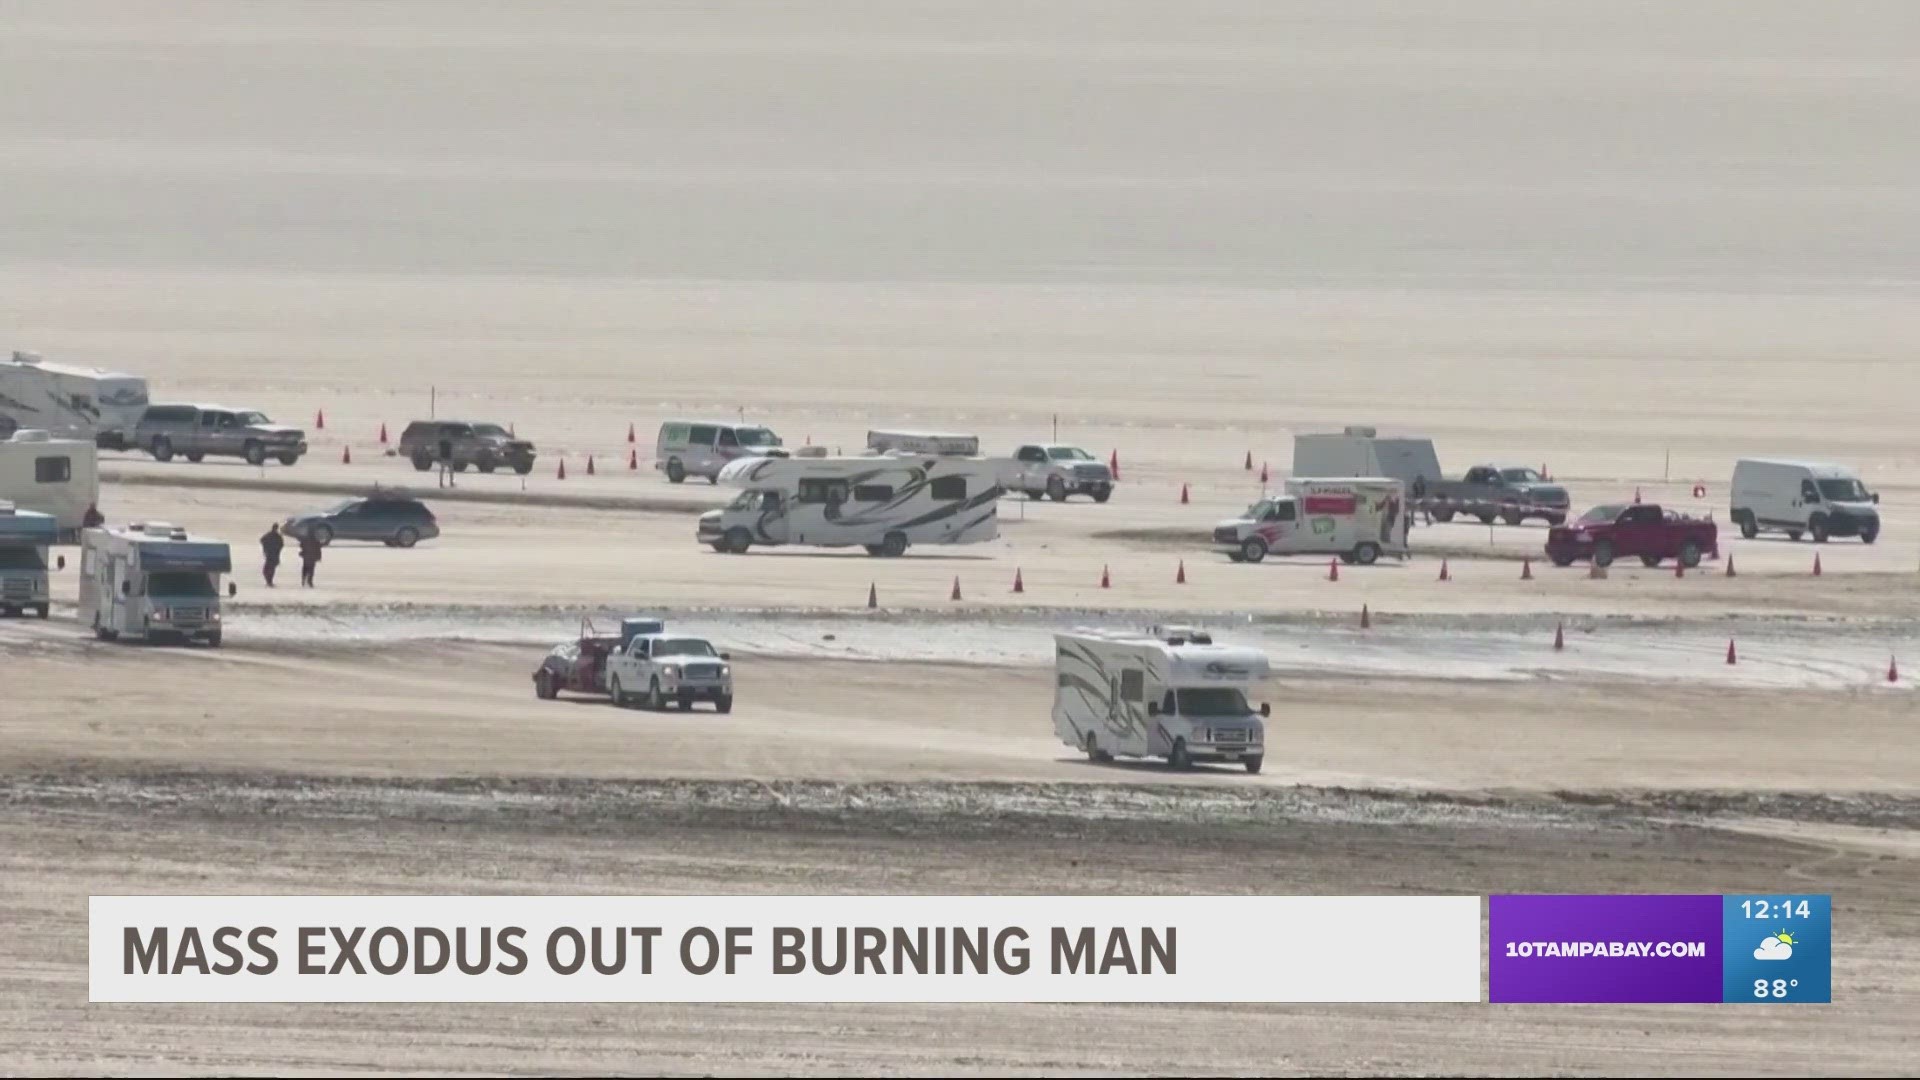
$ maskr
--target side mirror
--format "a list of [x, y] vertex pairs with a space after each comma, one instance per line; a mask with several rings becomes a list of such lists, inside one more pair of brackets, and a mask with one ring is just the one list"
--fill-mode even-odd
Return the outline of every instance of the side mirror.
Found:
[[131, 596], [131, 582], [123, 580], [121, 586], [121, 592], [123, 596]]
[[1259, 708], [1260, 715], [1264, 718], [1271, 716], [1271, 707], [1269, 703], [1263, 702]]
[[1877, 492], [1873, 492], [1870, 497], [1872, 502], [1877, 505], [1880, 501], [1880, 494]]
[[721, 652], [718, 654], [720, 659], [725, 660], [730, 660], [731, 656], [730, 652]]
[[64, 570], [66, 566], [66, 560], [63, 554], [56, 557], [56, 569]]
[[227, 585], [227, 596], [230, 598], [237, 595], [237, 583], [229, 581]]
[[1160, 715], [1160, 707], [1158, 702], [1149, 702], [1147, 706], [1147, 711], [1149, 716], [1156, 716]]

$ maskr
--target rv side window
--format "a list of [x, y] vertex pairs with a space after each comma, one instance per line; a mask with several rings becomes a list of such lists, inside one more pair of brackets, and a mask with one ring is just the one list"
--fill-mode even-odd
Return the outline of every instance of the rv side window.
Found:
[[857, 485], [853, 489], [853, 500], [859, 502], [885, 502], [893, 497], [894, 491], [893, 486], [878, 484]]
[[1124, 701], [1137, 702], [1144, 700], [1144, 673], [1136, 669], [1130, 669], [1122, 672], [1121, 681], [1121, 696]]
[[65, 483], [71, 479], [71, 460], [68, 456], [50, 457], [35, 458], [35, 480], [39, 483]]
[[967, 497], [967, 485], [965, 476], [944, 476], [933, 479], [929, 486], [930, 494], [933, 499], [947, 501], [962, 500]]
[[716, 436], [716, 428], [711, 425], [693, 425], [689, 430], [687, 440], [688, 446], [712, 446]]
[[837, 504], [847, 501], [849, 486], [845, 480], [808, 478], [800, 480], [797, 501], [803, 504]]

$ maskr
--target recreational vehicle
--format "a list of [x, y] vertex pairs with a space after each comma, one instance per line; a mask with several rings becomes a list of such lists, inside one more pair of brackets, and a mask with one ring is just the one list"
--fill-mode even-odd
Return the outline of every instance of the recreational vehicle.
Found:
[[[90, 528], [83, 532], [79, 620], [101, 639], [200, 641], [218, 647], [222, 638], [220, 576], [231, 571], [230, 548], [225, 542], [194, 539], [182, 527], [158, 522], [128, 524], [124, 529]], [[228, 581], [225, 595], [232, 597], [238, 588]]]
[[863, 546], [873, 556], [900, 556], [912, 544], [961, 544], [991, 540], [998, 536], [997, 501], [1001, 493], [993, 464], [981, 459], [907, 455], [804, 458], [757, 458], [734, 461], [721, 471], [719, 481], [745, 490], [724, 508], [700, 515], [697, 539], [721, 552], [742, 553], [754, 545]]
[[877, 454], [893, 452], [941, 456], [975, 457], [980, 455], [980, 441], [978, 436], [946, 433], [870, 430], [867, 435], [867, 450]]
[[77, 440], [51, 439], [46, 431], [22, 429], [0, 443], [0, 498], [14, 503], [17, 507], [53, 515], [62, 534], [74, 534], [87, 524], [90, 510], [97, 506], [99, 496], [98, 451], [94, 443]]
[[1240, 762], [1248, 773], [1259, 773], [1264, 759], [1264, 719], [1270, 715], [1269, 705], [1250, 706], [1247, 694], [1269, 676], [1269, 659], [1258, 649], [1217, 645], [1204, 633], [1186, 627], [1166, 626], [1135, 634], [1087, 630], [1056, 634], [1056, 692], [1052, 714], [1057, 735], [1063, 743], [1087, 754], [1093, 761], [1107, 761], [1116, 756], [1164, 758], [1176, 770], [1197, 761]]
[[0, 440], [21, 429], [41, 429], [59, 437], [88, 440], [103, 448], [124, 449], [131, 445], [135, 429], [148, 403], [148, 388], [145, 379], [117, 372], [47, 363], [36, 353], [15, 351], [9, 360], [0, 361]]
[[1286, 482], [1283, 495], [1264, 498], [1251, 505], [1242, 517], [1220, 523], [1214, 530], [1214, 545], [1234, 562], [1259, 562], [1269, 554], [1332, 554], [1349, 563], [1372, 564], [1383, 554], [1407, 557], [1410, 516], [1401, 482], [1388, 478], [1294, 479]]
[[[57, 539], [58, 527], [50, 515], [16, 508], [9, 502], [0, 501], [0, 614], [18, 615], [32, 609], [41, 619], [48, 617], [50, 605], [49, 570], [49, 546]], [[62, 555], [55, 565], [64, 569], [65, 561]]]

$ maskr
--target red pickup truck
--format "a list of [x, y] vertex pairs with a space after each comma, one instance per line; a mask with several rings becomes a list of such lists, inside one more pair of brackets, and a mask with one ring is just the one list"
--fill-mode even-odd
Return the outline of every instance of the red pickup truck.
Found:
[[1606, 567], [1617, 558], [1638, 556], [1648, 567], [1658, 566], [1664, 559], [1674, 558], [1687, 568], [1697, 566], [1703, 556], [1718, 557], [1717, 526], [1712, 520], [1688, 517], [1654, 504], [1614, 504], [1595, 507], [1572, 523], [1551, 528], [1545, 546], [1547, 557], [1557, 566], [1567, 566], [1580, 559], [1590, 559], [1597, 566]]

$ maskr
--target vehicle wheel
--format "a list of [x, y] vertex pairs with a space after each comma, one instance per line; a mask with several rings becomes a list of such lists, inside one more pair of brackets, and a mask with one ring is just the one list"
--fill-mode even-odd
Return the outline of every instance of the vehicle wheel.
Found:
[[1564, 524], [1566, 520], [1566, 515], [1562, 514], [1548, 514], [1545, 519], [1549, 527], [1558, 527]]
[[1570, 566], [1574, 561], [1574, 557], [1570, 554], [1558, 554], [1549, 556], [1551, 561], [1555, 566], [1564, 568]]
[[666, 464], [665, 470], [667, 478], [670, 483], [679, 484], [684, 482], [686, 475], [683, 463], [678, 458], [670, 458]]
[[292, 466], [298, 462], [299, 454], [292, 452], [278, 454], [277, 458], [283, 466]]
[[531, 472], [534, 464], [532, 460], [528, 460], [523, 462], [516, 462], [513, 466], [513, 470], [516, 474], [524, 476]]
[[1084, 749], [1090, 762], [1101, 763], [1112, 761], [1112, 756], [1098, 745], [1096, 733], [1090, 731], [1086, 733]]
[[725, 554], [729, 552], [729, 546], [727, 541], [723, 540], [711, 542], [709, 546], [716, 552]]
[[1252, 774], [1258, 774], [1261, 770], [1263, 763], [1263, 756], [1257, 755], [1243, 758], [1242, 763], [1247, 773]]
[[609, 681], [609, 691], [612, 704], [617, 708], [629, 708], [629, 699], [623, 690], [618, 675], [613, 675]]
[[1112, 493], [1112, 489], [1107, 487], [1101, 487], [1093, 490], [1091, 496], [1097, 504], [1105, 504], [1110, 498]]
[[1789, 529], [1786, 534], [1791, 541], [1798, 542], [1801, 540], [1804, 534], [1802, 530], [1794, 529]]
[[216, 630], [208, 634], [206, 641], [207, 647], [216, 648], [222, 647], [222, 631]]
[[1506, 511], [1501, 515], [1501, 519], [1509, 526], [1517, 526], [1521, 525], [1524, 519], [1522, 514], [1518, 511]]
[[665, 711], [665, 699], [657, 677], [651, 680], [648, 708], [654, 711]]
[[1679, 562], [1684, 567], [1690, 569], [1698, 566], [1701, 560], [1702, 552], [1697, 542], [1689, 540], [1683, 543], [1678, 555]]
[[551, 700], [557, 697], [557, 687], [550, 672], [543, 670], [536, 675], [534, 681], [537, 698], [544, 700]]
[[1370, 542], [1364, 542], [1356, 546], [1352, 554], [1352, 559], [1362, 565], [1373, 565], [1380, 556], [1380, 549], [1377, 544]]
[[1268, 552], [1267, 542], [1260, 536], [1252, 536], [1242, 542], [1239, 554], [1244, 561], [1254, 563], [1262, 562]]
[[1431, 519], [1440, 523], [1450, 523], [1453, 519], [1455, 515], [1455, 511], [1450, 508], [1436, 508], [1431, 511]]
[[170, 461], [173, 456], [173, 449], [170, 439], [164, 436], [157, 436], [152, 441], [150, 451], [155, 460], [162, 462]]
[[1167, 759], [1168, 767], [1177, 771], [1189, 769], [1192, 763], [1186, 740], [1182, 738], [1176, 738]]
[[432, 457], [424, 453], [417, 452], [411, 456], [411, 462], [416, 471], [424, 472], [430, 470], [434, 463]]
[[1817, 543], [1826, 543], [1830, 536], [1828, 521], [1825, 515], [1816, 514], [1809, 519], [1809, 531], [1813, 540]]
[[1610, 566], [1614, 559], [1614, 546], [1610, 540], [1601, 540], [1595, 543], [1592, 555], [1592, 561], [1594, 565], [1604, 568]]
[[1759, 530], [1756, 519], [1750, 514], [1743, 517], [1739, 522], [1740, 532], [1743, 538], [1751, 540], [1757, 537]]
[[36, 606], [36, 614], [39, 619], [46, 619], [49, 617], [50, 605], [43, 603]]
[[752, 539], [751, 533], [743, 527], [734, 527], [725, 534], [725, 549], [729, 552], [735, 554], [744, 554], [750, 549]]
[[496, 462], [488, 460], [476, 463], [476, 467], [479, 472], [485, 474], [491, 474], [496, 471], [498, 466]]
[[263, 465], [266, 459], [266, 450], [263, 444], [256, 441], [248, 441], [243, 448], [243, 457], [248, 464], [256, 466]]
[[1482, 512], [1475, 514], [1483, 525], [1492, 525], [1496, 519], [1496, 514], [1489, 511], [1487, 512]]
[[199, 451], [188, 451], [183, 456], [191, 463], [199, 463], [204, 460], [204, 453]]
[[683, 696], [678, 699], [677, 704], [680, 711], [684, 712], [691, 711], [693, 704], [691, 697]]
[[1859, 536], [1860, 540], [1865, 544], [1871, 545], [1876, 541], [1878, 533], [1877, 527], [1870, 526], [1861, 529]]
[[1247, 560], [1245, 555], [1240, 549], [1236, 549], [1226, 554], [1230, 561], [1234, 563], [1243, 563]]
[[1048, 497], [1054, 502], [1065, 502], [1068, 493], [1063, 479], [1057, 475], [1048, 479], [1046, 487]]
[[908, 546], [908, 540], [904, 532], [889, 532], [883, 539], [881, 547], [881, 554], [885, 557], [899, 557], [904, 555]]
[[416, 544], [419, 538], [418, 532], [414, 527], [403, 527], [397, 531], [393, 539], [395, 546], [402, 548], [411, 548]]
[[731, 712], [733, 701], [732, 695], [723, 695], [716, 700], [716, 711], [722, 714], [726, 714]]
[[1039, 501], [1045, 498], [1045, 493], [1044, 489], [1023, 489], [1023, 492], [1030, 501]]
[[311, 527], [311, 534], [318, 545], [324, 547], [329, 545], [334, 537], [334, 530], [326, 524], [317, 524]]

